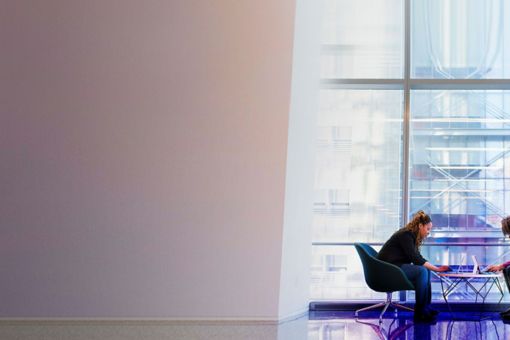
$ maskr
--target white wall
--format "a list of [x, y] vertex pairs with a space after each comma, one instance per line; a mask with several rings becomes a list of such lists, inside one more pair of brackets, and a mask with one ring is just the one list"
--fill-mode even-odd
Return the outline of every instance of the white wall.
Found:
[[19, 1], [1, 1], [0, 116], [0, 317], [149, 317], [278, 318], [287, 142], [294, 15], [294, 0], [237, 1], [73, 0]]
[[323, 4], [323, 0], [297, 0], [296, 7], [292, 83], [287, 160], [286, 175], [286, 185], [282, 253], [282, 271], [280, 284], [279, 309], [279, 318], [283, 319], [300, 312], [307, 310], [310, 296], [311, 234], [315, 161], [315, 152], [317, 117], [319, 93], [320, 47], [321, 19]]

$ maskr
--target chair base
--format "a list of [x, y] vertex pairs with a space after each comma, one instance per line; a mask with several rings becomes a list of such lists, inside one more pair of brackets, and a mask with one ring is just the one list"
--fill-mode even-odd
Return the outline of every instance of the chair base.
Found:
[[361, 312], [378, 308], [380, 307], [384, 307], [379, 317], [379, 323], [382, 323], [382, 319], [384, 314], [388, 308], [390, 306], [395, 308], [396, 312], [398, 308], [414, 312], [414, 308], [407, 307], [392, 301], [392, 293], [387, 293], [387, 297], [386, 302], [379, 303], [374, 305], [363, 308], [355, 311], [355, 317], [358, 317], [358, 313]]

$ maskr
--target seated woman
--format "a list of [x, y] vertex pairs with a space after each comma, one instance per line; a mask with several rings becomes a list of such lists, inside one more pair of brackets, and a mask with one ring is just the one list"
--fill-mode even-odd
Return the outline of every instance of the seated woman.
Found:
[[442, 272], [450, 270], [448, 266], [442, 266], [438, 267], [430, 263], [422, 257], [419, 250], [423, 241], [428, 235], [432, 227], [432, 222], [429, 216], [420, 210], [407, 225], [395, 232], [387, 242], [383, 246], [378, 255], [378, 259], [391, 263], [400, 267], [407, 277], [413, 284], [415, 288], [415, 305], [414, 320], [418, 322], [433, 322], [438, 312], [430, 308], [431, 298], [431, 291], [430, 270], [438, 272]]
[[[504, 275], [505, 281], [510, 292], [510, 261], [508, 261], [503, 263], [489, 266], [486, 271], [496, 272], [497, 271], [503, 271]], [[501, 224], [502, 232], [504, 236], [510, 236], [510, 216], [508, 216], [501, 220]], [[510, 320], [510, 309], [509, 309], [501, 313], [501, 316], [503, 319]]]

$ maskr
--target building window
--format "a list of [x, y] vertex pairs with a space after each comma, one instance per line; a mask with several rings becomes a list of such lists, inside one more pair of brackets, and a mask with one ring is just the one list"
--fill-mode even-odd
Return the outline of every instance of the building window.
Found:
[[[510, 17], [510, 7], [502, 0], [477, 1], [429, 0], [396, 0], [372, 1], [326, 0], [323, 21], [320, 107], [318, 116], [314, 214], [312, 243], [313, 254], [311, 295], [313, 300], [369, 300], [383, 296], [366, 288], [360, 263], [353, 246], [353, 242], [368, 242], [378, 248], [392, 233], [405, 224], [415, 211], [424, 210], [433, 217], [434, 229], [422, 251], [429, 261], [436, 264], [469, 265], [469, 255], [476, 255], [486, 265], [510, 259], [500, 226], [501, 218], [510, 214], [510, 197], [506, 189], [510, 183], [510, 44], [504, 44], [510, 37], [510, 25], [502, 19]], [[433, 284], [434, 298], [440, 298], [438, 284]]]

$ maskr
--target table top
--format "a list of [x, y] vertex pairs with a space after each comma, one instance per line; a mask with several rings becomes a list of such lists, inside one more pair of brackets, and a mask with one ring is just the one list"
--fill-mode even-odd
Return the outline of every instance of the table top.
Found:
[[443, 277], [458, 278], [498, 278], [503, 276], [504, 275], [500, 272], [492, 273], [478, 274], [466, 272], [458, 273], [453, 273], [451, 272], [447, 273], [441, 272], [443, 273], [438, 273], [438, 275]]

